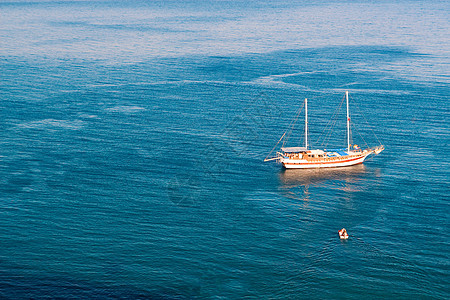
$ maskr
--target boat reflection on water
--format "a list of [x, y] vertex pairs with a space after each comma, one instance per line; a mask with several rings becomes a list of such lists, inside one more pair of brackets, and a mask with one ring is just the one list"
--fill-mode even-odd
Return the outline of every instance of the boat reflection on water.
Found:
[[309, 200], [310, 190], [313, 187], [317, 187], [340, 190], [347, 192], [355, 192], [360, 191], [361, 188], [358, 184], [364, 174], [367, 174], [367, 168], [362, 164], [341, 168], [306, 169], [282, 169], [279, 174], [280, 184], [281, 182], [280, 188], [284, 196], [294, 199]]

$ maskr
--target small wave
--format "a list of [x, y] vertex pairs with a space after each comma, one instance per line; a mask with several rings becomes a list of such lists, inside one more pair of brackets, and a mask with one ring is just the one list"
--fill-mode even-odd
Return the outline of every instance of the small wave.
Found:
[[23, 123], [18, 125], [18, 127], [22, 128], [33, 129], [62, 129], [77, 130], [81, 129], [84, 125], [84, 122], [80, 120], [66, 120], [48, 119], [44, 119], [42, 120]]
[[125, 85], [123, 84], [106, 83], [99, 83], [95, 84], [90, 84], [86, 86], [89, 87], [94, 88], [99, 87], [117, 87]]
[[264, 85], [268, 85], [268, 84], [272, 85], [276, 84], [277, 85], [293, 85], [298, 86], [298, 84], [287, 83], [282, 80], [284, 78], [288, 77], [297, 76], [308, 73], [312, 73], [310, 72], [298, 72], [294, 73], [283, 74], [273, 75], [269, 75], [267, 76], [259, 77], [251, 81], [251, 83], [261, 84]]
[[80, 118], [89, 119], [97, 119], [100, 118], [96, 115], [86, 114], [80, 114], [79, 116]]
[[105, 109], [110, 112], [128, 113], [134, 113], [140, 111], [146, 110], [145, 108], [137, 106], [116, 106], [114, 107]]

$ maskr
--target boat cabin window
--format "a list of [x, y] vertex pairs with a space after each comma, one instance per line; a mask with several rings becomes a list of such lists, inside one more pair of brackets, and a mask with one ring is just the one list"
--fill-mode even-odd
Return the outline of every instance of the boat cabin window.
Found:
[[321, 154], [309, 154], [306, 156], [313, 158], [322, 158], [325, 156]]
[[285, 156], [291, 159], [301, 159], [306, 157], [307, 155], [306, 153], [302, 152], [285, 152]]

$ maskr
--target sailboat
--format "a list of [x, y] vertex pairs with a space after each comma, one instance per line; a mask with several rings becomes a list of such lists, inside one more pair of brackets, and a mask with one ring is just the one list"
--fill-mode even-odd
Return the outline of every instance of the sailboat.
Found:
[[[351, 145], [350, 117], [349, 110], [349, 95], [347, 90], [345, 94], [347, 110], [347, 147], [340, 149], [333, 149], [329, 150], [325, 149], [309, 149], [310, 145], [308, 143], [308, 101], [306, 98], [304, 103], [305, 111], [305, 143], [304, 147], [282, 147], [275, 157], [271, 158], [267, 158], [263, 161], [270, 161], [274, 160], [278, 161], [287, 169], [301, 169], [322, 168], [345, 167], [360, 164], [362, 164], [367, 157], [372, 154], [378, 154], [384, 150], [384, 146], [380, 145], [363, 149], [356, 145]], [[275, 149], [279, 142], [283, 139], [286, 134], [286, 131], [274, 148]]]

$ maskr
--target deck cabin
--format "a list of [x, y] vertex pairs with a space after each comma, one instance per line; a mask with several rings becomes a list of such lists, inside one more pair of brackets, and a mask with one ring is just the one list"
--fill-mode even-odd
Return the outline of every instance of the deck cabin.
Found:
[[285, 147], [280, 149], [284, 152], [284, 154], [285, 158], [294, 159], [304, 159], [323, 158], [327, 157], [325, 152], [321, 150], [307, 150], [307, 148], [303, 147]]

